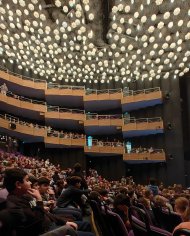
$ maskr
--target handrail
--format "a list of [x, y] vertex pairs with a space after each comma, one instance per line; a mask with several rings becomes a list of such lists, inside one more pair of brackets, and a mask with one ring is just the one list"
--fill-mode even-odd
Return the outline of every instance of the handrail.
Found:
[[98, 94], [96, 95], [103, 94], [110, 94], [121, 93], [122, 91], [122, 89], [120, 88], [118, 89], [108, 89], [98, 90], [90, 89], [86, 89], [86, 91], [85, 95]]
[[124, 124], [135, 123], [151, 123], [158, 122], [162, 121], [162, 118], [161, 117], [147, 118], [141, 118], [137, 119], [133, 117], [129, 117], [131, 118], [124, 118]]
[[22, 101], [31, 102], [29, 103], [37, 104], [46, 105], [47, 103], [46, 102], [37, 100], [31, 99], [21, 96], [14, 94], [10, 91], [7, 91], [5, 95], [6, 97], [6, 94], [8, 98], [9, 97]]
[[134, 148], [129, 151], [131, 152], [127, 152], [127, 148], [125, 148], [126, 154], [132, 154], [136, 153], [134, 154], [148, 153], [152, 154], [159, 153], [164, 153], [164, 150], [162, 149], [155, 149], [151, 147], [149, 148], [145, 148], [139, 147], [141, 148]]
[[92, 146], [97, 146], [101, 147], [105, 146], [116, 147], [123, 147], [124, 145], [123, 146], [123, 142], [117, 141], [119, 142], [106, 142], [96, 139], [92, 139]]
[[155, 92], [160, 91], [160, 87], [154, 87], [156, 88], [151, 88], [140, 90], [133, 91], [135, 90], [133, 90], [123, 91], [123, 95], [124, 97], [129, 96], [133, 96], [141, 94], [148, 94], [152, 92]]
[[69, 132], [69, 133], [61, 131], [54, 130], [49, 126], [43, 126], [36, 124], [35, 124], [20, 120], [19, 118], [12, 116], [8, 114], [3, 115], [1, 114], [0, 113], [0, 117], [6, 120], [7, 120], [12, 123], [19, 124], [21, 125], [31, 127], [29, 128], [44, 129], [46, 132], [46, 134], [48, 137], [53, 136], [53, 137], [66, 138], [66, 137], [72, 139], [85, 139], [86, 137], [87, 136], [83, 134], [73, 133]]
[[85, 89], [85, 86], [75, 86], [65, 85], [61, 85], [54, 83], [47, 83], [47, 81], [46, 80], [36, 79], [18, 74], [9, 70], [6, 68], [0, 65], [0, 69], [1, 69], [7, 73], [18, 77], [24, 80], [29, 80], [34, 82], [38, 82], [47, 84], [46, 88], [49, 89], [55, 88], [62, 89], [81, 90], [85, 90], [85, 95], [97, 94], [111, 94], [122, 93], [123, 91], [123, 95], [124, 97], [133, 95], [144, 94], [148, 94], [152, 92], [160, 91], [160, 88], [158, 87], [141, 90], [135, 90], [137, 91], [131, 90], [129, 90], [128, 87], [126, 87], [122, 89], [121, 88], [115, 89], [107, 89], [99, 90], [89, 89]]
[[75, 86], [65, 85], [61, 85], [54, 83], [48, 83], [47, 85], [47, 89], [52, 89], [56, 88], [60, 89], [64, 89], [79, 90], [84, 90], [85, 88], [85, 86]]
[[86, 120], [101, 120], [116, 119], [122, 119], [123, 117], [123, 115], [121, 114], [107, 115], [99, 115], [96, 113], [86, 113]]
[[85, 111], [83, 110], [75, 109], [61, 108], [58, 106], [52, 106], [48, 105], [47, 108], [47, 112], [54, 112], [54, 111], [62, 113], [66, 113], [79, 114], [85, 114]]

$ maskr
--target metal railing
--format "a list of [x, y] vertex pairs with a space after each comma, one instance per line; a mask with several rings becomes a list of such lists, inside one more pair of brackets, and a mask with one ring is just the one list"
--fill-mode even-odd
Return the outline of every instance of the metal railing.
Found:
[[31, 99], [21, 96], [15, 94], [10, 91], [7, 91], [5, 95], [4, 93], [5, 96], [9, 97], [22, 101], [31, 103], [35, 104], [46, 105], [47, 103], [46, 102], [37, 100]]
[[47, 89], [51, 89], [55, 88], [60, 89], [81, 90], [85, 90], [85, 95], [97, 94], [114, 94], [121, 93], [123, 92], [123, 96], [134, 96], [140, 94], [148, 94], [153, 92], [160, 91], [160, 88], [158, 87], [141, 90], [135, 90], [137, 91], [129, 90], [127, 86], [127, 88], [123, 88], [123, 90], [121, 88], [115, 89], [107, 89], [99, 90], [89, 89], [85, 89], [85, 86], [75, 86], [65, 85], [61, 85], [54, 83], [47, 83], [47, 81], [46, 80], [36, 79], [18, 74], [9, 70], [6, 68], [0, 65], [0, 69], [4, 71], [9, 74], [16, 76], [24, 80], [26, 80], [34, 82], [45, 83], [47, 88]]
[[151, 147], [149, 148], [145, 148], [139, 147], [141, 148], [134, 148], [129, 151], [131, 152], [127, 152], [127, 148], [125, 151], [126, 151], [126, 154], [144, 154], [142, 153], [147, 154], [145, 153], [153, 154], [160, 153], [164, 153], [164, 150], [162, 149], [155, 149]]
[[151, 88], [142, 90], [138, 90], [134, 91], [134, 90], [123, 91], [123, 95], [124, 97], [127, 96], [133, 96], [141, 94], [148, 94], [154, 92], [160, 91], [160, 88], [158, 87], [154, 87], [156, 88]]
[[46, 80], [36, 79], [30, 77], [24, 76], [20, 74], [18, 74], [9, 70], [6, 68], [0, 65], [0, 69], [7, 73], [11, 75], [16, 76], [24, 80], [35, 82], [38, 82], [47, 84], [47, 81]]
[[23, 126], [27, 126], [29, 128], [42, 129], [46, 131], [47, 138], [48, 137], [57, 137], [67, 139], [86, 139], [86, 136], [83, 134], [73, 133], [69, 132], [69, 133], [61, 131], [58, 131], [53, 129], [49, 126], [44, 126], [37, 124], [35, 124], [20, 120], [20, 119], [14, 116], [12, 116], [8, 114], [2, 115], [4, 114], [0, 114], [0, 116], [1, 118], [6, 120], [11, 123], [19, 124]]
[[141, 118], [137, 119], [133, 117], [129, 117], [131, 118], [124, 118], [124, 124], [135, 123], [148, 123], [161, 122], [162, 120], [162, 118], [161, 117], [147, 118]]
[[79, 114], [85, 114], [85, 111], [84, 110], [74, 109], [61, 108], [58, 106], [49, 106], [48, 104], [47, 108], [47, 112], [57, 112], [64, 113]]
[[86, 89], [85, 94], [85, 95], [89, 95], [96, 94], [96, 95], [103, 94], [113, 94], [122, 93], [122, 89], [118, 88], [120, 89], [106, 89], [100, 90]]
[[73, 90], [85, 90], [85, 86], [75, 86], [65, 85], [61, 85], [53, 83], [48, 83], [47, 85], [47, 89], [55, 89], [56, 88], [57, 89], [64, 90], [68, 89]]
[[93, 139], [92, 142], [92, 146], [96, 146], [103, 147], [107, 146], [108, 147], [123, 147], [123, 145], [124, 147], [123, 142], [117, 141], [119, 142], [116, 142], [112, 141], [114, 142], [103, 141], [95, 139]]
[[123, 119], [123, 115], [122, 114], [108, 115], [99, 115], [96, 113], [89, 113], [91, 114], [86, 113], [86, 120], [102, 120], [115, 119], [113, 120], [118, 119]]

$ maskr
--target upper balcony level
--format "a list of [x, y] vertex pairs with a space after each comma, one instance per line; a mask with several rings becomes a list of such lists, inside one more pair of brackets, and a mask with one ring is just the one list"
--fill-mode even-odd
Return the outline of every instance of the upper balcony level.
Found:
[[163, 121], [161, 117], [148, 118], [144, 118], [136, 119], [132, 117], [133, 118], [124, 118], [124, 124], [122, 128], [122, 130], [124, 138], [139, 136], [143, 136], [156, 134], [163, 133], [164, 131]]
[[85, 129], [85, 133], [89, 135], [121, 134], [123, 132], [124, 138], [137, 136], [141, 136], [160, 133], [163, 133], [163, 122], [160, 117], [156, 118], [143, 118], [139, 119], [131, 118], [127, 118], [121, 114], [105, 115], [99, 115], [96, 113], [89, 113], [89, 112], [85, 114], [85, 110], [73, 109], [61, 108], [57, 106], [50, 106], [46, 104], [48, 103], [42, 101], [29, 99], [25, 97], [16, 95], [9, 91], [5, 93], [0, 93], [0, 101], [1, 109], [7, 113], [11, 112], [15, 115], [20, 115], [37, 120], [45, 120], [46, 125], [54, 126], [52, 127], [57, 128], [68, 128], [75, 131]]
[[166, 161], [166, 155], [163, 149], [157, 149], [149, 148], [151, 149], [143, 148], [136, 148], [138, 149], [133, 149], [129, 152], [131, 153], [124, 153], [123, 158], [123, 160], [129, 163], [133, 164], [137, 163], [141, 163], [164, 162]]
[[133, 150], [129, 153], [125, 153], [125, 148], [123, 143], [119, 141], [117, 142], [106, 142], [99, 140], [91, 140], [91, 144], [88, 144], [89, 140], [86, 140], [86, 136], [83, 134], [75, 134], [70, 132], [66, 132], [58, 131], [51, 129], [51, 127], [42, 126], [37, 124], [29, 123], [21, 120], [16, 117], [11, 116], [6, 114], [7, 115], [0, 115], [0, 131], [12, 136], [16, 137], [26, 142], [44, 142], [46, 147], [51, 148], [84, 148], [84, 153], [91, 156], [109, 156], [122, 155], [124, 160], [133, 163], [140, 161], [146, 162], [165, 161], [165, 154], [163, 150], [158, 152], [158, 150], [150, 148], [150, 151], [141, 148], [134, 151]]
[[16, 74], [4, 68], [0, 67], [0, 82], [5, 82], [7, 85], [9, 90], [15, 93], [23, 96], [32, 97], [36, 99], [42, 99], [42, 98], [52, 105], [57, 105], [69, 107], [78, 108], [84, 107], [86, 111], [96, 112], [105, 110], [116, 109], [122, 109], [123, 112], [129, 111], [156, 105], [162, 103], [162, 93], [159, 87], [141, 90], [136, 91], [128, 90], [128, 88], [120, 89], [113, 89], [97, 90], [87, 89], [83, 86], [66, 86], [50, 83], [48, 83], [44, 80], [37, 80], [27, 77]]

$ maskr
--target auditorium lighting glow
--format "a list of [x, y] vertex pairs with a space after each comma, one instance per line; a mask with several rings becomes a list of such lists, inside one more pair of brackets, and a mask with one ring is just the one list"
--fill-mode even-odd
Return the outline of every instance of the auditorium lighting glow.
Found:
[[51, 10], [51, 17], [44, 1], [33, 0], [26, 1], [22, 0], [4, 0], [0, 7], [0, 54], [5, 60], [18, 65], [18, 69], [27, 71], [32, 68], [33, 73], [41, 76], [49, 81], [81, 82], [107, 83], [111, 80], [125, 82], [129, 82], [140, 79], [144, 80], [165, 79], [176, 76], [182, 76], [189, 71], [190, 59], [190, 1], [186, 0], [171, 1], [157, 0], [153, 1], [149, 0], [116, 0], [109, 17], [111, 20], [107, 30], [106, 39], [103, 36], [103, 23], [99, 21], [102, 17], [99, 10], [100, 5], [95, 6], [93, 0], [71, 0], [67, 1], [55, 0]]

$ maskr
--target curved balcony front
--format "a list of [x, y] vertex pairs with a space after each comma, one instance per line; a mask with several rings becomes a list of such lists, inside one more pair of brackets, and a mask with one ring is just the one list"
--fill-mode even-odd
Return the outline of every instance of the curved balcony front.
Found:
[[68, 126], [70, 130], [83, 130], [84, 128], [85, 113], [84, 110], [72, 109], [61, 108], [56, 106], [48, 106], [47, 108], [47, 112], [45, 113], [45, 117], [46, 125], [54, 126], [56, 128], [68, 128]]
[[46, 111], [47, 107], [46, 106], [46, 102], [35, 100], [29, 99], [25, 97], [16, 95], [9, 91], [5, 93], [7, 94], [0, 93], [0, 104], [1, 110], [5, 111], [6, 112], [10, 112], [14, 114], [14, 115], [18, 115], [22, 114], [26, 117], [29, 117], [36, 120], [40, 120], [44, 118], [43, 116]]
[[134, 91], [130, 90], [126, 91], [128, 90], [123, 91], [123, 97], [121, 101], [122, 107], [123, 112], [140, 109], [143, 108], [151, 106], [154, 106], [162, 103], [162, 92], [161, 92], [159, 87], [155, 87], [157, 88], [153, 88], [147, 89]]
[[97, 90], [87, 89], [84, 96], [84, 107], [86, 111], [93, 112], [109, 110], [116, 109], [121, 107], [122, 91], [122, 89], [113, 89]]
[[166, 160], [166, 155], [163, 149], [154, 149], [143, 151], [142, 149], [142, 151], [138, 149], [132, 149], [130, 153], [124, 153], [123, 158], [123, 160], [127, 162], [132, 164], [139, 163], [150, 163], [161, 162], [165, 162]]
[[65, 135], [61, 133], [57, 132], [49, 132], [45, 138], [44, 136], [44, 142], [46, 147], [51, 148], [81, 148], [85, 146], [86, 140], [85, 136], [81, 135], [81, 137], [77, 138], [75, 138], [69, 135]]
[[123, 136], [125, 138], [131, 137], [142, 136], [150, 135], [162, 133], [164, 132], [163, 122], [161, 117], [157, 117], [153, 118], [142, 118], [138, 119], [132, 118], [124, 118], [124, 124], [122, 128]]
[[46, 136], [46, 131], [44, 126], [36, 125], [26, 122], [20, 120], [16, 117], [5, 114], [6, 115], [0, 115], [0, 131], [4, 132], [10, 135], [10, 136], [14, 136], [26, 142], [43, 142], [44, 138], [45, 134]]
[[80, 135], [76, 136], [73, 134], [68, 134], [62, 133], [58, 131], [53, 130], [49, 131], [47, 127], [22, 121], [16, 117], [5, 114], [6, 115], [0, 115], [0, 131], [4, 132], [12, 136], [14, 136], [24, 141], [29, 143], [32, 142], [44, 142], [47, 147], [79, 147], [84, 147], [86, 141], [85, 136], [86, 135]]
[[17, 74], [10, 71], [5, 68], [0, 66], [0, 82], [5, 82], [9, 90], [21, 95], [29, 97], [33, 97], [36, 99], [43, 99], [46, 95], [46, 100], [49, 104], [76, 108], [81, 108], [84, 106], [86, 111], [95, 112], [122, 108], [123, 112], [129, 111], [156, 105], [162, 103], [162, 93], [159, 88], [153, 88], [142, 90], [134, 91], [130, 91], [125, 88], [123, 89], [115, 89], [97, 90], [87, 89], [83, 86], [65, 86], [52, 83], [49, 83], [45, 80], [41, 80], [35, 79]]
[[100, 135], [119, 134], [119, 133], [121, 134], [123, 122], [122, 115], [100, 115], [93, 113], [87, 113], [86, 116], [86, 120], [84, 121], [84, 125], [85, 133], [88, 135]]
[[20, 91], [22, 91], [22, 95], [25, 96], [32, 97], [40, 99], [44, 98], [45, 91], [47, 86], [47, 82], [45, 80], [41, 80], [35, 79], [17, 74], [8, 70], [5, 68], [1, 66], [0, 67], [0, 82], [3, 83], [5, 82], [7, 86], [10, 91], [14, 91], [15, 93], [20, 94]]
[[85, 87], [83, 86], [66, 86], [55, 84], [48, 84], [47, 89], [48, 90], [45, 90], [46, 101], [50, 104], [54, 105], [67, 106], [69, 105], [71, 107], [83, 107], [83, 99], [85, 92]]
[[123, 155], [124, 151], [123, 143], [119, 142], [104, 142], [97, 140], [92, 140], [92, 145], [90, 146], [85, 146], [84, 149], [85, 154], [86, 154], [90, 156], [108, 156]]

